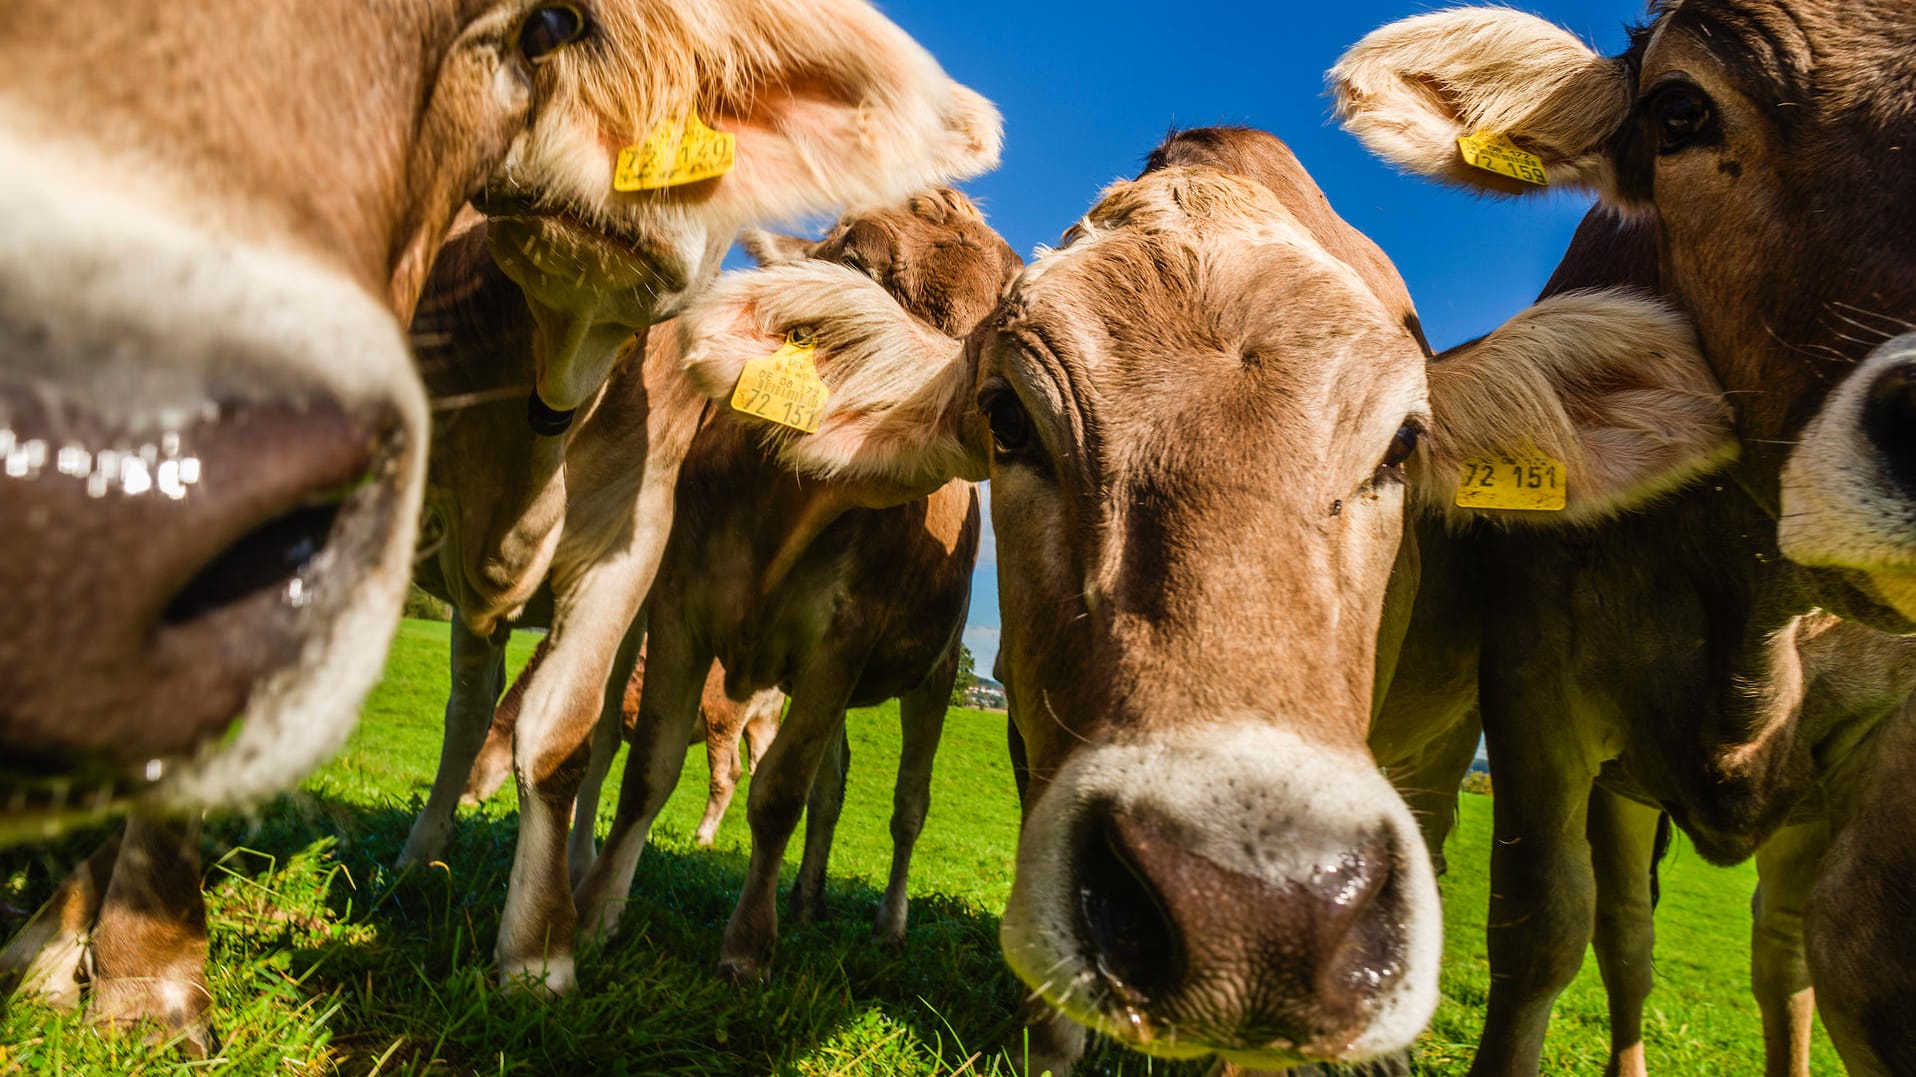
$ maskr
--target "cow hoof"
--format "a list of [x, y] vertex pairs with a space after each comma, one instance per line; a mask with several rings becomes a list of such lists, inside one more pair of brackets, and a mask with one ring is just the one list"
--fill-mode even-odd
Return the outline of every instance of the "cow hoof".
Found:
[[718, 968], [720, 977], [735, 986], [744, 987], [758, 986], [764, 983], [769, 973], [769, 965], [752, 958], [742, 957], [721, 958]]
[[170, 1045], [192, 1059], [207, 1059], [219, 1050], [219, 1040], [209, 1020], [210, 994], [204, 982], [170, 979], [143, 981], [108, 981], [95, 985], [87, 1017], [88, 1022], [104, 1034], [120, 1035], [140, 1032], [151, 1045]]
[[509, 962], [502, 966], [499, 975], [501, 992], [508, 995], [521, 995], [550, 1000], [571, 993], [576, 987], [576, 970], [574, 960], [568, 956], [543, 959], [533, 963]]
[[708, 832], [702, 829], [695, 833], [695, 846], [704, 849], [712, 849], [715, 845], [716, 831]]

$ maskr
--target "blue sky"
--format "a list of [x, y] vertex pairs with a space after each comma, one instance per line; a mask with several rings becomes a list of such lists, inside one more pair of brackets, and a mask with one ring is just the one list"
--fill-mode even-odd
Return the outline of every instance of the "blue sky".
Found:
[[[1230, 123], [1264, 128], [1288, 142], [1343, 216], [1377, 242], [1403, 272], [1433, 346], [1443, 348], [1485, 333], [1528, 303], [1549, 275], [1588, 202], [1582, 195], [1553, 194], [1519, 200], [1492, 200], [1443, 189], [1393, 172], [1330, 122], [1322, 74], [1351, 43], [1391, 20], [1452, 5], [1400, 0], [1343, 0], [1339, 2], [1170, 3], [1061, 0], [880, 0], [879, 6], [933, 52], [952, 75], [994, 100], [1005, 116], [1006, 148], [1000, 169], [965, 186], [1020, 254], [1056, 240], [1112, 179], [1131, 176], [1168, 128]], [[1628, 24], [1642, 16], [1643, 0], [1510, 0], [1508, 5], [1553, 19], [1608, 54], [1623, 50]], [[978, 567], [967, 640], [987, 673], [997, 648], [996, 547], [987, 540]]]

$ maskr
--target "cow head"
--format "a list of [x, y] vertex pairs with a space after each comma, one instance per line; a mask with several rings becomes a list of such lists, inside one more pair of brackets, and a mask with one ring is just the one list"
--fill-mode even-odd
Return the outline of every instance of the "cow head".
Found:
[[[1461, 185], [1516, 194], [1543, 188], [1465, 164], [1457, 139], [1479, 133], [1500, 134], [1538, 159], [1551, 184], [1593, 189], [1610, 212], [1650, 224], [1658, 286], [1693, 320], [1704, 350], [1735, 406], [1745, 462], [1739, 478], [1772, 513], [1791, 518], [1829, 491], [1779, 490], [1783, 461], [1829, 392], [1877, 345], [1908, 328], [1916, 312], [1916, 142], [1916, 8], [1899, 0], [1686, 0], [1658, 5], [1624, 56], [1603, 58], [1566, 32], [1531, 16], [1500, 8], [1463, 8], [1406, 19], [1372, 33], [1330, 72], [1340, 116], [1376, 153], [1405, 168]], [[1845, 511], [1854, 546], [1870, 545], [1866, 532], [1889, 521], [1868, 516], [1893, 501], [1905, 518], [1912, 509], [1900, 487], [1878, 484]], [[1804, 552], [1832, 560], [1830, 546]]]
[[822, 475], [863, 470], [920, 491], [952, 474], [989, 478], [1001, 560], [1002, 670], [1029, 776], [1016, 879], [1001, 931], [1010, 964], [1049, 1003], [1137, 1048], [1172, 1057], [1218, 1052], [1257, 1068], [1363, 1058], [1408, 1044], [1435, 1006], [1441, 916], [1427, 855], [1410, 814], [1365, 748], [1380, 621], [1409, 503], [1449, 512], [1466, 462], [1501, 446], [1544, 445], [1573, 471], [1568, 512], [1542, 521], [1592, 520], [1722, 460], [1730, 445], [1727, 416], [1684, 324], [1660, 304], [1626, 294], [1578, 294], [1537, 306], [1463, 354], [1431, 364], [1400, 280], [1375, 248], [1336, 217], [1287, 149], [1261, 132], [1229, 131], [1177, 135], [1140, 180], [1113, 186], [1083, 221], [1016, 279], [1000, 309], [962, 341], [905, 316], [875, 285], [830, 265], [727, 278], [687, 316], [692, 358], [711, 357], [700, 386], [723, 397], [739, 367], [717, 357], [763, 354], [795, 326], [809, 328], [831, 393], [817, 434], [779, 438], [788, 466]]
[[[600, 388], [623, 343], [635, 330], [672, 316], [693, 291], [710, 281], [739, 227], [754, 221], [789, 218], [843, 205], [873, 207], [940, 180], [977, 174], [996, 163], [1001, 139], [998, 114], [988, 102], [949, 79], [925, 51], [863, 0], [631, 0], [599, 4], [589, 36], [541, 71], [551, 99], [489, 185], [481, 205], [494, 219], [489, 243], [501, 266], [523, 287], [539, 327], [535, 344], [537, 404], [562, 416], [582, 406]], [[622, 191], [615, 186], [621, 154], [658, 131], [679, 132], [692, 119], [735, 140], [733, 166], [721, 175], [667, 187]]]
[[256, 6], [19, 2], [6, 18], [35, 32], [0, 34], [0, 578], [14, 609], [0, 643], [1, 841], [141, 797], [151, 806], [182, 810], [267, 796], [339, 745], [379, 667], [407, 578], [425, 442], [425, 406], [400, 327], [452, 216], [501, 162], [542, 98], [540, 69], [574, 46], [540, 31], [559, 6], [530, 1], [372, 5], [341, 0]]

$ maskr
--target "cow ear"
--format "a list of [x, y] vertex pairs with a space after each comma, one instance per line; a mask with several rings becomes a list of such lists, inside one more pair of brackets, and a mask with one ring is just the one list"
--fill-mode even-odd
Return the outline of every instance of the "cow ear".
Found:
[[[1411, 471], [1417, 504], [1455, 514], [1483, 514], [1514, 524], [1545, 526], [1585, 524], [1640, 506], [1730, 462], [1737, 450], [1732, 414], [1686, 320], [1660, 301], [1624, 289], [1564, 293], [1536, 303], [1487, 337], [1445, 353], [1428, 366], [1433, 428]], [[1534, 454], [1558, 462], [1566, 499], [1562, 511], [1510, 511], [1457, 508], [1460, 483], [1484, 462]]]
[[1467, 163], [1459, 139], [1474, 135], [1505, 136], [1516, 148], [1539, 158], [1550, 183], [1614, 191], [1614, 170], [1604, 148], [1629, 115], [1631, 82], [1625, 63], [1600, 56], [1567, 31], [1534, 16], [1502, 8], [1461, 8], [1407, 18], [1372, 32], [1346, 53], [1327, 75], [1340, 121], [1376, 154], [1406, 170], [1457, 185], [1510, 194], [1530, 193], [1544, 187]]
[[975, 403], [975, 368], [963, 341], [951, 339], [909, 316], [885, 289], [858, 273], [836, 264], [811, 261], [725, 275], [680, 319], [683, 365], [699, 393], [728, 405], [749, 362], [772, 355], [793, 335], [812, 340], [811, 361], [829, 391], [815, 432], [809, 434], [734, 411], [733, 416], [760, 429], [762, 441], [786, 469], [818, 479], [882, 483], [896, 502], [922, 497], [954, 478], [986, 479], [989, 449]]
[[748, 227], [739, 234], [739, 244], [758, 266], [767, 267], [792, 263], [808, 258], [816, 245], [814, 241], [803, 237], [788, 235], [754, 227]]

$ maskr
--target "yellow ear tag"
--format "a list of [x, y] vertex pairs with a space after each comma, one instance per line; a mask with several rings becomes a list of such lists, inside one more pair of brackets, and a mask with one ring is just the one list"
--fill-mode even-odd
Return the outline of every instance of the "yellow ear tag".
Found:
[[618, 192], [668, 188], [720, 177], [730, 172], [735, 164], [735, 136], [708, 128], [693, 111], [678, 123], [669, 122], [658, 124], [641, 144], [624, 147], [618, 158], [613, 185]]
[[730, 402], [734, 410], [809, 434], [817, 432], [820, 414], [829, 397], [829, 389], [817, 373], [814, 361], [815, 342], [793, 333], [774, 354], [747, 362]]
[[1549, 182], [1541, 158], [1518, 147], [1505, 135], [1481, 131], [1458, 139], [1464, 161], [1470, 166], [1540, 186], [1547, 186]]
[[1563, 463], [1533, 449], [1511, 454], [1487, 454], [1462, 461], [1456, 505], [1463, 508], [1561, 512], [1566, 506], [1566, 468]]

